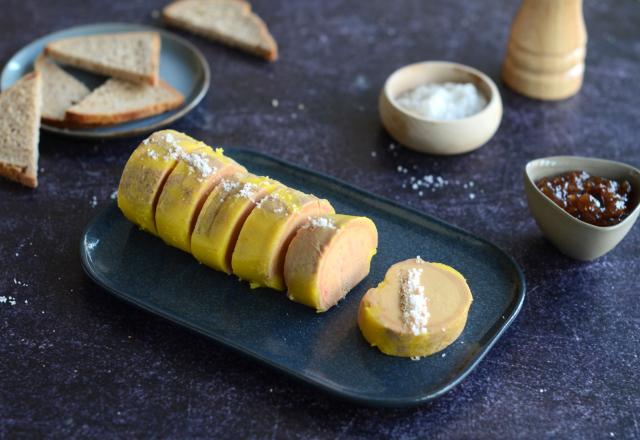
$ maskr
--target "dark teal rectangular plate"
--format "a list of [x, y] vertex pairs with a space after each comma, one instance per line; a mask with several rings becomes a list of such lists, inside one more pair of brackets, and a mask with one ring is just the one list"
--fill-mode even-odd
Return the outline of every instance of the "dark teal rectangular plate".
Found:
[[[188, 254], [165, 245], [160, 239], [139, 230], [123, 217], [114, 203], [97, 215], [87, 227], [81, 242], [82, 263], [86, 272], [95, 282], [114, 295], [148, 311], [195, 331], [333, 394], [366, 404], [386, 406], [403, 406], [421, 403], [440, 396], [464, 379], [487, 353], [520, 311], [525, 295], [525, 282], [522, 272], [513, 259], [493, 245], [462, 230], [339, 181], [258, 153], [242, 150], [229, 150], [228, 154], [255, 173], [271, 176], [291, 186], [330, 200], [337, 212], [371, 217], [379, 230], [379, 250], [373, 260], [370, 275], [337, 306], [323, 314], [287, 300], [284, 293], [265, 289], [250, 290], [248, 284], [200, 264]], [[442, 262], [458, 269], [467, 279], [474, 296], [466, 327], [460, 338], [443, 352], [419, 361], [387, 356], [367, 344], [360, 334], [357, 324], [358, 304], [365, 291], [382, 280], [388, 267], [394, 263], [418, 255], [426, 260]]]

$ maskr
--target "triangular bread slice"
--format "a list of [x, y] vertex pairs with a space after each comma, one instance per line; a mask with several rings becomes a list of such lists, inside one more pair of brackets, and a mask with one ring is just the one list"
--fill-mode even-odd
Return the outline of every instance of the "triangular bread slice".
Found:
[[39, 73], [33, 72], [23, 77], [0, 95], [0, 175], [29, 187], [37, 188], [38, 154], [39, 134], [41, 111], [41, 77]]
[[277, 60], [278, 52], [277, 44], [262, 19], [252, 12], [249, 3], [239, 0], [178, 0], [163, 9], [163, 18], [166, 23], [257, 55], [271, 61]]
[[36, 60], [34, 64], [35, 71], [39, 72], [42, 77], [42, 121], [47, 124], [59, 126], [65, 126], [65, 114], [66, 110], [77, 103], [90, 94], [91, 90], [81, 82], [41, 54]]
[[59, 62], [92, 72], [103, 75], [139, 83], [157, 85], [159, 80], [159, 67], [161, 40], [158, 32], [130, 32], [126, 33], [102, 34], [87, 36], [73, 37], [51, 42], [45, 48], [45, 54]]
[[112, 78], [95, 90], [83, 100], [66, 111], [66, 119], [70, 124], [95, 126], [110, 125], [130, 121], [162, 113], [180, 106], [184, 101], [182, 94], [163, 81], [156, 87], [144, 84], [139, 84]]

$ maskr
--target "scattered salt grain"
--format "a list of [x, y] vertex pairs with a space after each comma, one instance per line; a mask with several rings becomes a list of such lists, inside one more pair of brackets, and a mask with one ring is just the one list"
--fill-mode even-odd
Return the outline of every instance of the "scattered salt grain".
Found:
[[16, 299], [12, 296], [0, 296], [0, 303], [4, 304], [7, 303], [12, 306], [15, 306], [17, 303]]
[[235, 189], [239, 186], [239, 182], [235, 181], [230, 181], [226, 179], [221, 180], [221, 185], [224, 192], [229, 192]]
[[155, 160], [157, 160], [158, 159], [158, 155], [156, 151], [152, 149], [149, 149], [147, 152], [147, 156]]
[[301, 104], [298, 104], [298, 110], [302, 111], [305, 110], [305, 105], [303, 103], [299, 103]]
[[210, 176], [216, 172], [216, 168], [211, 166], [208, 159], [207, 155], [203, 153], [183, 153], [181, 159], [189, 165], [190, 172], [197, 171], [200, 175], [199, 181]]
[[[268, 209], [272, 212], [276, 214], [283, 214], [288, 215], [288, 210], [284, 207], [282, 202], [276, 194], [271, 194], [259, 201], [256, 206], [257, 208]], [[271, 201], [275, 203], [267, 203]]]
[[474, 200], [476, 196], [475, 197], [475, 193], [470, 193], [469, 196], [470, 199], [473, 200]]
[[375, 157], [373, 158], [377, 157], [377, 152], [373, 151], [371, 153], [371, 157]]
[[482, 110], [487, 104], [487, 100], [472, 83], [437, 83], [421, 85], [400, 95], [396, 100], [399, 105], [405, 109], [427, 118], [441, 120], [453, 120], [468, 117]]
[[356, 90], [364, 91], [365, 90], [369, 89], [370, 85], [370, 83], [366, 76], [360, 74], [356, 76], [356, 77], [353, 84]]
[[28, 283], [22, 282], [18, 280], [14, 277], [13, 280], [14, 284], [20, 286], [24, 287], [28, 287], [30, 285], [26, 284]]
[[250, 182], [246, 182], [241, 189], [237, 192], [238, 197], [246, 198], [250, 200], [255, 202], [255, 198], [258, 188], [256, 184]]
[[94, 194], [91, 199], [89, 203], [89, 204], [91, 208], [95, 208], [97, 205], [98, 203], [97, 198]]
[[165, 133], [167, 132], [163, 133], [164, 141], [171, 144], [175, 143], [176, 141], [175, 137], [170, 133]]
[[279, 101], [276, 99], [272, 99], [271, 103], [274, 108], [277, 108], [279, 105]]
[[443, 353], [442, 356], [443, 358], [446, 357], [446, 353]]
[[320, 216], [322, 217], [313, 217], [309, 219], [309, 222], [306, 227], [322, 228], [329, 229], [336, 229], [336, 225], [331, 218]]
[[430, 314], [427, 305], [427, 300], [424, 294], [424, 287], [421, 282], [422, 269], [412, 268], [401, 275], [400, 307], [402, 314], [402, 321], [412, 334], [417, 335], [427, 333], [427, 324], [430, 318]]
[[116, 190], [112, 192], [110, 196], [110, 199], [115, 200], [117, 198], [118, 192], [117, 190]]

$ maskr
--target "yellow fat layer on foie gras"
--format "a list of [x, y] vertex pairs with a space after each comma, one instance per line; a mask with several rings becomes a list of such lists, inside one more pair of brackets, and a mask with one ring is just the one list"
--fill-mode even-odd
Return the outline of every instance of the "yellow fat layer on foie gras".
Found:
[[[361, 300], [358, 317], [358, 324], [365, 339], [384, 353], [389, 355], [415, 358], [430, 355], [444, 349], [456, 340], [462, 332], [466, 324], [468, 313], [473, 297], [464, 277], [452, 267], [438, 263], [429, 263], [419, 259], [410, 259], [395, 264], [388, 270], [383, 281], [375, 288], [370, 289]], [[406, 303], [404, 314], [402, 306], [403, 282], [411, 269], [418, 269], [420, 285], [424, 288], [423, 294], [426, 298], [428, 317], [424, 331], [416, 331], [407, 320]]]
[[319, 312], [324, 312], [341, 300], [347, 293], [368, 275], [372, 258], [376, 252], [378, 241], [378, 233], [375, 225], [369, 218], [337, 214], [310, 218], [307, 224], [298, 230], [287, 251], [284, 269], [285, 281], [290, 299], [316, 309]]
[[154, 133], [137, 147], [131, 155], [126, 164], [121, 177], [117, 194], [117, 200], [118, 206], [126, 218], [144, 230], [156, 235], [155, 211], [159, 195], [169, 175], [176, 165], [178, 160], [175, 153], [178, 148], [188, 153], [196, 149], [205, 147], [206, 145], [182, 133], [172, 130], [163, 130]]
[[231, 274], [231, 256], [242, 227], [245, 221], [257, 204], [265, 197], [281, 185], [280, 183], [267, 177], [258, 176], [248, 173], [239, 173], [222, 180], [220, 184], [212, 191], [204, 205], [193, 232], [191, 240], [191, 250], [194, 257], [207, 266]]
[[311, 216], [316, 216], [335, 213], [329, 201], [283, 186], [264, 198], [251, 213], [242, 228], [232, 256], [232, 272], [242, 279], [250, 282], [251, 288], [264, 287], [270, 287], [277, 290], [285, 290], [283, 271], [285, 255], [288, 246], [298, 228]]
[[239, 172], [246, 172], [245, 168], [223, 154], [223, 149], [214, 150], [209, 147], [203, 147], [181, 155], [176, 166], [168, 178], [159, 198], [156, 210], [156, 223], [158, 235], [168, 244], [187, 252], [191, 252], [191, 234], [201, 208], [210, 192], [223, 178]]

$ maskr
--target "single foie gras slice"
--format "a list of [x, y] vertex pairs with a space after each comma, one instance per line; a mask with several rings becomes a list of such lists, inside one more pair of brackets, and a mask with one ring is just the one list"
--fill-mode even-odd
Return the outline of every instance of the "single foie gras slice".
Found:
[[318, 217], [312, 217], [299, 229], [288, 248], [285, 259], [284, 274], [289, 299], [314, 308], [319, 312], [323, 312], [333, 306], [369, 274], [371, 258], [376, 254], [378, 235], [375, 224], [369, 218], [337, 214], [329, 214]]
[[252, 288], [262, 287], [269, 287], [279, 290], [285, 290], [284, 277], [284, 263], [286, 251], [293, 237], [300, 226], [311, 216], [316, 216], [335, 213], [328, 201], [284, 186], [277, 189], [258, 203], [246, 220], [242, 228], [232, 255], [232, 272], [242, 279], [250, 282]]
[[191, 240], [191, 251], [195, 258], [210, 267], [231, 274], [231, 256], [244, 222], [256, 205], [256, 204], [282, 184], [272, 179], [248, 173], [239, 173], [222, 180], [220, 184], [211, 192], [204, 205], [196, 223]]
[[463, 330], [467, 320], [468, 311], [473, 300], [471, 292], [463, 276], [453, 268], [439, 263], [429, 263], [417, 258], [394, 264], [388, 271], [383, 281], [375, 288], [370, 289], [361, 300], [358, 317], [358, 323], [364, 338], [373, 346], [377, 346], [384, 354], [413, 358], [427, 356], [442, 350], [455, 341]]
[[131, 155], [126, 164], [121, 177], [117, 194], [117, 203], [126, 218], [144, 230], [157, 235], [155, 220], [155, 211], [159, 195], [169, 175], [176, 165], [180, 151], [188, 153], [198, 148], [204, 148], [205, 144], [175, 130], [163, 130], [154, 133], [140, 144]]
[[213, 150], [209, 147], [204, 147], [180, 156], [178, 163], [167, 180], [160, 195], [156, 210], [156, 224], [158, 235], [168, 244], [187, 252], [191, 252], [191, 235], [199, 213], [207, 197], [215, 186], [224, 178], [239, 172], [246, 172], [245, 168], [223, 154], [222, 149]]

